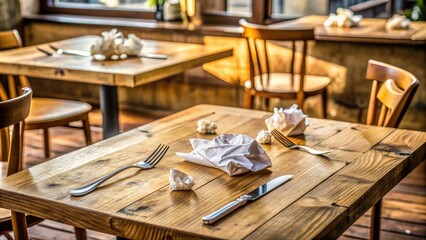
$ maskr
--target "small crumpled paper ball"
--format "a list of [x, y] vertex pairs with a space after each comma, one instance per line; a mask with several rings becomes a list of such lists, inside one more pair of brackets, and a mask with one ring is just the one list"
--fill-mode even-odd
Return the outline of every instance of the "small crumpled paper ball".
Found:
[[217, 133], [215, 131], [217, 128], [217, 126], [215, 122], [208, 120], [202, 119], [197, 122], [197, 132], [204, 134], [213, 134]]
[[261, 130], [258, 134], [256, 138], [256, 141], [260, 143], [261, 144], [271, 144], [271, 141], [272, 135], [269, 131], [263, 130]]
[[337, 14], [331, 13], [329, 16], [323, 24], [324, 26], [329, 27], [334, 27], [347, 28], [358, 25], [361, 20], [363, 19], [362, 15], [354, 15], [354, 14], [351, 10], [342, 8], [338, 8], [336, 11]]
[[135, 35], [136, 34], [130, 33], [127, 37], [118, 47], [118, 51], [120, 55], [123, 54], [125, 54], [129, 56], [135, 56], [139, 54], [142, 49], [143, 45], [140, 38]]
[[125, 57], [125, 55], [130, 56], [137, 56], [142, 49], [143, 45], [141, 39], [131, 32], [126, 39], [121, 31], [120, 33], [117, 29], [113, 29], [109, 31], [102, 32], [101, 37], [96, 40], [91, 46], [90, 51], [92, 55], [96, 56], [95, 60], [96, 59], [100, 60], [107, 59], [117, 59]]
[[390, 30], [399, 29], [408, 29], [410, 26], [411, 21], [405, 16], [403, 15], [395, 14], [391, 17], [393, 18], [388, 19], [387, 23], [386, 24], [386, 29]]
[[310, 124], [308, 120], [302, 111], [295, 103], [290, 108], [286, 109], [280, 108], [274, 108], [274, 114], [269, 118], [265, 120], [266, 125], [269, 131], [272, 131], [274, 128], [280, 131], [287, 136], [293, 136], [303, 134], [306, 128]]
[[170, 168], [170, 175], [169, 179], [170, 185], [170, 189], [174, 191], [175, 190], [191, 190], [195, 183], [194, 184], [193, 178], [189, 176], [183, 172], [180, 171], [172, 168], [171, 170]]
[[114, 55], [116, 55], [117, 45], [117, 40], [119, 40], [123, 38], [123, 34], [116, 29], [111, 29], [110, 31], [106, 31], [101, 33], [101, 38], [97, 39], [92, 45], [90, 49], [92, 55], [103, 55], [106, 59], [110, 58]]

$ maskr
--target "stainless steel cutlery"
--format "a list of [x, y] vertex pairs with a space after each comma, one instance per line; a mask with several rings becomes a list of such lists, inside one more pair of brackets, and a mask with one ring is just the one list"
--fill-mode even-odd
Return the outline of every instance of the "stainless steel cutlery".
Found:
[[320, 155], [325, 154], [331, 152], [329, 151], [322, 151], [311, 148], [306, 146], [298, 145], [290, 140], [279, 131], [275, 129], [274, 128], [271, 132], [272, 135], [283, 145], [291, 149], [299, 148], [300, 149], [315, 155]]
[[99, 186], [107, 180], [119, 173], [127, 169], [132, 168], [139, 168], [143, 170], [147, 170], [152, 168], [159, 163], [159, 162], [164, 156], [170, 147], [165, 145], [160, 144], [150, 156], [146, 159], [137, 163], [124, 166], [97, 180], [84, 186], [71, 190], [70, 193], [73, 196], [82, 196], [87, 194], [95, 190]]

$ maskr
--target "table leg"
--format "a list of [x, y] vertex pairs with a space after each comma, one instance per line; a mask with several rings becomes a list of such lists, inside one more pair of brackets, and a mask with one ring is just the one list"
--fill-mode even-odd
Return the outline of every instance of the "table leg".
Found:
[[102, 114], [103, 121], [102, 125], [103, 129], [103, 138], [106, 139], [113, 136], [119, 134], [118, 107], [118, 101], [117, 86], [112, 86], [100, 85], [100, 106]]

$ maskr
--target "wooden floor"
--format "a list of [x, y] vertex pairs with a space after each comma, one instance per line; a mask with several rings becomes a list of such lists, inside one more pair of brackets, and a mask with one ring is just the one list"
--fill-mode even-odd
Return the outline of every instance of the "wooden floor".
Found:
[[[383, 202], [382, 219], [382, 230], [381, 235], [382, 239], [426, 239], [426, 166], [424, 162], [389, 193], [385, 197]], [[60, 127], [50, 131], [52, 138], [52, 157], [58, 156], [82, 147], [84, 146], [83, 135], [81, 130]], [[74, 239], [73, 227], [46, 220], [39, 224], [30, 228], [29, 233], [31, 238], [43, 240], [52, 239]], [[25, 138], [25, 153], [24, 162], [26, 168], [47, 160], [43, 157], [42, 138], [42, 132], [36, 131], [27, 131]], [[128, 111], [122, 111], [120, 114], [121, 129], [125, 131], [144, 124], [164, 116], [164, 114], [155, 112], [150, 114], [144, 114]], [[339, 238], [341, 239], [368, 239], [369, 233], [369, 212], [362, 217]], [[100, 125], [101, 119], [99, 111], [94, 111], [90, 116], [92, 135], [95, 142], [100, 141], [102, 137], [102, 132]], [[93, 231], [88, 231], [88, 239], [116, 239], [113, 236]], [[3, 236], [0, 236], [0, 240], [7, 239]]]

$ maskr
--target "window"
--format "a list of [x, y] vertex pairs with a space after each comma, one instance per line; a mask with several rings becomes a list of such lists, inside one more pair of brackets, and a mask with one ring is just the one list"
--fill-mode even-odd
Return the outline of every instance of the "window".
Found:
[[290, 0], [272, 0], [272, 18], [298, 17], [302, 16], [311, 15], [324, 15], [328, 14], [328, 8], [329, 0], [296, 0], [298, 1]]
[[[328, 0], [231, 0], [194, 0], [200, 3], [203, 21], [206, 24], [228, 24], [237, 25], [240, 18], [248, 18], [250, 22], [261, 23], [268, 23], [272, 21], [279, 21], [309, 14], [324, 14], [328, 13]], [[112, 17], [123, 17], [145, 19], [154, 19], [154, 15], [155, 8], [150, 3], [154, 0], [40, 0], [42, 13], [72, 14], [79, 15], [105, 16]], [[195, 1], [193, 0], [180, 0], [183, 1]]]
[[153, 11], [155, 9], [150, 6], [147, 0], [54, 0], [53, 5], [57, 7], [72, 8], [79, 8], [100, 9], [104, 9], [113, 8], [123, 10], [130, 10], [137, 9], [149, 11]]
[[150, 5], [148, 0], [41, 0], [41, 13], [51, 13], [66, 14], [85, 15], [118, 17], [139, 18], [153, 19], [155, 7]]
[[226, 10], [228, 14], [233, 15], [235, 15], [247, 17], [251, 17], [251, 11], [252, 7], [251, 0], [229, 0], [225, 2], [227, 2], [227, 6]]

